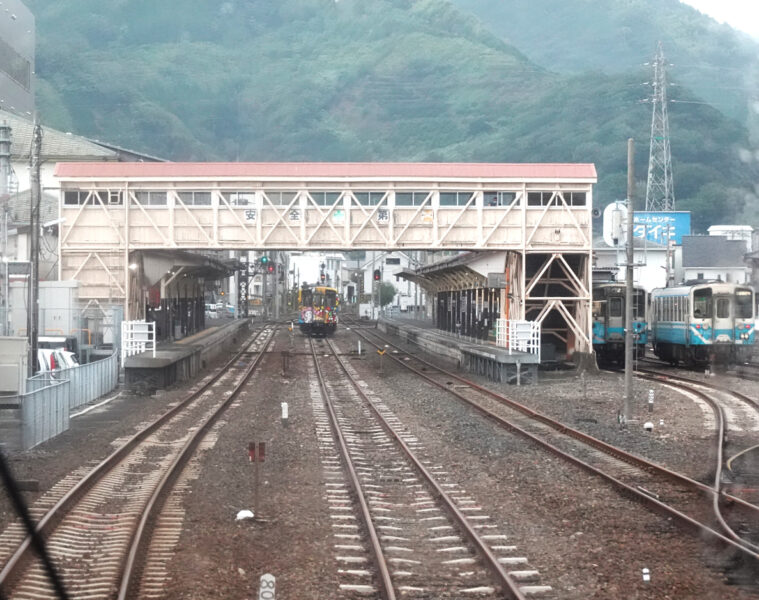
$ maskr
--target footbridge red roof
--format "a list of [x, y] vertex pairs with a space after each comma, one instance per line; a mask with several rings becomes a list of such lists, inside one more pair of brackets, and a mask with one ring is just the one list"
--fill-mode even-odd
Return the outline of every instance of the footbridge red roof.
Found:
[[61, 178], [148, 178], [152, 179], [231, 178], [316, 178], [437, 179], [462, 178], [491, 179], [547, 179], [596, 181], [596, 172], [594, 164], [584, 163], [417, 163], [383, 162], [360, 163], [346, 162], [331, 163], [309, 162], [259, 162], [255, 163], [227, 162], [62, 162], [57, 164], [55, 174]]

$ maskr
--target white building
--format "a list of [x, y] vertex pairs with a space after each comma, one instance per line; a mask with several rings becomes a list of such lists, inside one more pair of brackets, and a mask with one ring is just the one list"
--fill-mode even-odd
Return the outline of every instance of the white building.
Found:
[[[668, 261], [666, 246], [661, 245], [638, 238], [634, 238], [634, 284], [645, 288], [647, 292], [667, 285]], [[617, 281], [624, 281], [626, 276], [626, 251], [624, 242], [616, 247], [610, 246], [601, 238], [596, 238], [594, 242], [594, 269], [599, 269], [611, 271]], [[674, 265], [677, 248], [673, 248], [669, 257], [670, 271], [670, 279], [674, 279]]]
[[751, 270], [745, 260], [745, 256], [747, 252], [747, 243], [744, 238], [736, 239], [729, 239], [725, 236], [719, 235], [709, 235], [707, 236], [684, 236], [682, 246], [682, 260], [676, 271], [676, 279], [677, 283], [695, 280], [717, 280], [729, 283], [749, 283]]

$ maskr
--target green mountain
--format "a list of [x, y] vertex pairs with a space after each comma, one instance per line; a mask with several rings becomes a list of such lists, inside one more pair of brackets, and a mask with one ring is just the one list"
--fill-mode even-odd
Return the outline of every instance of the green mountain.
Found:
[[[679, 0], [606, 0], [602, 3], [583, 0], [451, 0], [459, 7], [478, 16], [496, 35], [519, 48], [532, 60], [557, 72], [578, 73], [594, 70], [610, 73], [641, 72], [640, 84], [651, 79], [651, 70], [644, 65], [652, 59], [660, 41], [670, 65], [669, 73], [673, 81], [687, 88], [728, 116], [744, 121], [749, 113], [749, 103], [756, 99], [759, 88], [759, 42], [709, 18]], [[679, 91], [675, 86], [670, 93], [673, 100], [678, 97]]]
[[[637, 139], [638, 199], [644, 195], [651, 107], [642, 103], [645, 68], [583, 69], [579, 54], [574, 67], [525, 50], [532, 60], [505, 39], [514, 39], [494, 24], [493, 13], [475, 13], [475, 5], [459, 7], [446, 0], [288, 0], [209, 3], [198, 0], [182, 0], [169, 4], [132, 0], [106, 3], [89, 0], [63, 0], [54, 3], [28, 0], [37, 20], [38, 107], [46, 125], [175, 160], [243, 160], [595, 162], [600, 176], [595, 198], [598, 206], [626, 195], [626, 138]], [[751, 149], [747, 127], [682, 86], [678, 97], [689, 102], [687, 111], [670, 110], [675, 188], [679, 209], [695, 208], [694, 222], [698, 228], [735, 219], [749, 206], [757, 173], [755, 162], [740, 162]], [[549, 0], [537, 0], [520, 8], [523, 21], [551, 25], [540, 9]], [[588, 12], [615, 11], [616, 0], [607, 9], [582, 0], [574, 0]], [[585, 34], [574, 36], [573, 44], [583, 45]], [[642, 52], [641, 62], [653, 52], [653, 45]]]

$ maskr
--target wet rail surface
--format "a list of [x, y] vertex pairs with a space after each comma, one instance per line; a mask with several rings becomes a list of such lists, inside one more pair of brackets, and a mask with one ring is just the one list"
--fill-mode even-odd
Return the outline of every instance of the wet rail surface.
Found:
[[636, 499], [653, 511], [674, 519], [677, 523], [732, 554], [728, 568], [736, 563], [751, 570], [759, 568], [759, 555], [754, 547], [752, 535], [744, 536], [725, 526], [715, 514], [714, 506], [719, 501], [737, 505], [741, 511], [752, 516], [753, 522], [759, 522], [759, 506], [727, 493], [715, 493], [714, 488], [599, 440], [509, 399], [505, 396], [477, 384], [409, 352], [374, 329], [353, 327], [352, 332], [376, 348], [388, 350], [386, 357], [466, 403], [492, 421], [529, 439], [560, 457], [604, 479], [623, 493]]
[[442, 466], [427, 463], [417, 456], [422, 444], [397, 418], [344, 361], [330, 340], [310, 341], [325, 411], [321, 436], [336, 440], [334, 454], [328, 461], [335, 479], [327, 481], [332, 507], [339, 562], [347, 566], [340, 571], [342, 590], [392, 599], [402, 597], [433, 598], [443, 599], [469, 597], [500, 598], [551, 597], [551, 587], [538, 584], [539, 572], [529, 568], [527, 558], [506, 542], [506, 536], [479, 505], [451, 479]]
[[[200, 387], [130, 439], [89, 472], [77, 472], [60, 483], [60, 496], [53, 505], [36, 507], [37, 531], [46, 539], [46, 545], [71, 598], [142, 598], [150, 590], [141, 591], [143, 569], [151, 566], [151, 553], [162, 553], [167, 539], [178, 537], [180, 527], [171, 526], [172, 501], [168, 501], [168, 514], [159, 514], [195, 450], [253, 373], [274, 335], [273, 328], [265, 327], [253, 333], [240, 352], [205, 381]], [[41, 561], [31, 552], [30, 539], [19, 525], [12, 525], [0, 537], [0, 596], [12, 599], [56, 598], [56, 594]], [[157, 522], [161, 524], [160, 535], [152, 536]]]

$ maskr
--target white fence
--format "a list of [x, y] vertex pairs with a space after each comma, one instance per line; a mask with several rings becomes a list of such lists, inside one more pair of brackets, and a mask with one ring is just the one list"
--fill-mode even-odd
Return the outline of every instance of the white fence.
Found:
[[155, 335], [155, 323], [146, 321], [122, 321], [121, 349], [122, 365], [126, 358], [147, 351], [152, 350], [152, 356], [155, 357], [156, 346]]
[[495, 323], [496, 331], [496, 346], [508, 349], [510, 354], [513, 350], [533, 354], [540, 360], [540, 344], [541, 328], [539, 322], [532, 321], [497, 319]]

